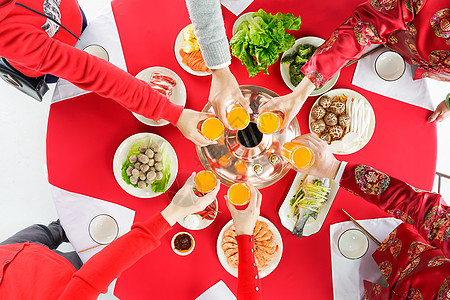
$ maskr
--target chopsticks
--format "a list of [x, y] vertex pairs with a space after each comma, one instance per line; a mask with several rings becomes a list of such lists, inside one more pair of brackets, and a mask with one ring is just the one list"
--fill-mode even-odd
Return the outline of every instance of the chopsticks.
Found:
[[92, 249], [100, 246], [105, 246], [103, 244], [99, 244], [94, 246], [78, 251], [78, 253], [81, 253]]
[[351, 60], [344, 66], [349, 66], [354, 63], [367, 56], [377, 51], [383, 47], [385, 46], [382, 44], [381, 44], [376, 47], [365, 53], [360, 57], [356, 59]]
[[363, 227], [349, 214], [343, 209], [342, 210], [350, 219], [356, 226], [360, 229], [378, 246], [382, 245], [381, 244], [381, 242], [379, 241]]

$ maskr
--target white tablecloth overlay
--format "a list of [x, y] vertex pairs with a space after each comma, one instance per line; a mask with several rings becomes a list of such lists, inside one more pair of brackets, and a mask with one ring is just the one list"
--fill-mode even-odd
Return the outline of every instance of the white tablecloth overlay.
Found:
[[414, 75], [412, 66], [406, 63], [406, 69], [404, 75], [399, 79], [395, 81], [389, 82], [382, 79], [375, 73], [374, 64], [377, 56], [388, 49], [382, 49], [360, 60], [358, 63], [353, 77], [352, 84], [372, 92], [404, 102], [434, 111], [435, 107], [439, 103], [444, 100], [447, 93], [449, 92], [450, 84], [446, 82], [442, 82], [427, 78], [423, 79], [413, 80]]
[[253, 1], [254, 0], [221, 0], [222, 5], [224, 6], [234, 14], [237, 16], [241, 14]]
[[218, 282], [212, 286], [197, 298], [195, 299], [198, 300], [235, 300], [236, 298], [229, 288], [226, 285], [221, 279], [219, 282]]
[[[90, 21], [81, 36], [75, 47], [79, 49], [83, 49], [88, 46], [94, 44], [102, 46], [108, 52], [109, 58], [109, 62], [126, 71], [127, 69], [122, 49], [121, 44], [112, 9], [110, 2], [92, 21]], [[52, 103], [71, 98], [88, 93], [90, 92], [79, 88], [64, 79], [58, 79], [52, 99]]]
[[[334, 300], [360, 300], [364, 291], [363, 280], [367, 280], [373, 282], [378, 282], [382, 275], [375, 262], [372, 255], [378, 247], [373, 241], [369, 239], [369, 249], [365, 255], [360, 259], [352, 260], [345, 258], [339, 251], [337, 244], [340, 234], [350, 228], [358, 228], [350, 221], [330, 225], [331, 256], [332, 266], [332, 270], [333, 290]], [[390, 232], [400, 224], [400, 220], [391, 217], [389, 218], [363, 220], [357, 220], [362, 226], [381, 242], [388, 236]]]
[[[58, 216], [69, 240], [76, 251], [79, 251], [99, 244], [91, 239], [88, 230], [89, 223], [94, 217], [100, 214], [107, 214], [111, 216], [117, 221], [119, 228], [119, 237], [130, 231], [135, 215], [134, 211], [125, 207], [113, 203], [74, 193], [61, 189], [51, 185], [51, 191]], [[79, 253], [79, 255], [83, 263], [106, 246], [101, 246]]]

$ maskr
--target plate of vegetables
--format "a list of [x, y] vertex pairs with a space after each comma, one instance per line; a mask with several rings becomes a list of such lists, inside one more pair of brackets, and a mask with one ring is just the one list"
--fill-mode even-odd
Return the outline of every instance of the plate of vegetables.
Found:
[[[319, 46], [323, 44], [326, 41], [321, 38], [309, 36], [310, 37], [304, 37], [296, 40], [295, 44], [290, 49], [283, 53], [281, 60], [280, 69], [282, 77], [286, 85], [292, 90], [297, 86], [304, 76], [300, 71], [300, 69], [311, 57]], [[334, 86], [338, 79], [340, 72], [338, 72], [335, 76], [319, 89], [315, 89], [311, 94], [311, 96], [321, 95], [329, 90]]]
[[122, 142], [116, 151], [113, 160], [113, 172], [116, 180], [121, 187], [128, 193], [136, 197], [143, 198], [150, 198], [155, 197], [165, 192], [173, 183], [176, 177], [178, 170], [178, 162], [176, 154], [169, 142], [160, 136], [152, 133], [139, 133], [129, 137]]
[[192, 230], [200, 230], [205, 228], [209, 226], [215, 219], [218, 213], [219, 213], [218, 208], [218, 202], [216, 198], [214, 201], [203, 210], [187, 216], [177, 221], [181, 226], [187, 229]]
[[180, 31], [176, 38], [174, 48], [176, 60], [185, 71], [193, 75], [200, 76], [207, 76], [212, 74], [210, 69], [207, 67], [200, 50], [200, 48], [193, 30], [193, 25], [189, 24]]
[[282, 204], [279, 210], [279, 216], [283, 226], [290, 231], [293, 231], [298, 219], [302, 212], [308, 209], [312, 210], [316, 213], [308, 218], [303, 229], [303, 236], [309, 236], [318, 232], [319, 232], [327, 216], [339, 188], [338, 182], [323, 178], [319, 178], [299, 172], [298, 172], [285, 199]]
[[262, 71], [268, 75], [268, 67], [276, 62], [279, 58], [279, 54], [284, 52], [291, 48], [295, 42], [295, 38], [285, 30], [300, 30], [301, 18], [297, 17], [290, 13], [285, 14], [279, 13], [273, 15], [261, 9], [256, 12], [244, 14], [236, 20], [233, 30], [233, 36], [230, 41], [232, 55], [238, 58], [247, 69], [249, 77], [253, 77]]

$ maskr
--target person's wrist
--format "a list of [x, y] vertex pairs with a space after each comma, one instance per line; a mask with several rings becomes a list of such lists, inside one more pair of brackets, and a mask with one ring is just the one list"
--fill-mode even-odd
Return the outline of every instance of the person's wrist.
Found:
[[237, 235], [252, 235], [253, 231], [253, 229], [243, 228], [245, 229], [236, 228], [236, 227], [235, 225], [235, 230]]
[[184, 211], [179, 207], [175, 205], [172, 203], [170, 203], [161, 213], [161, 214], [166, 221], [172, 226], [181, 218], [185, 215]]
[[327, 177], [334, 180], [336, 176], [340, 166], [341, 162], [342, 161], [334, 160], [333, 161], [333, 162], [329, 169], [329, 173]]

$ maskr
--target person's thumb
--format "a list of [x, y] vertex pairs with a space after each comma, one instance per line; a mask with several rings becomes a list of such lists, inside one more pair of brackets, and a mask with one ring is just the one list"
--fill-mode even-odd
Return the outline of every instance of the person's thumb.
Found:
[[436, 109], [428, 118], [428, 122], [432, 122], [436, 120], [436, 119], [439, 115], [439, 113]]

